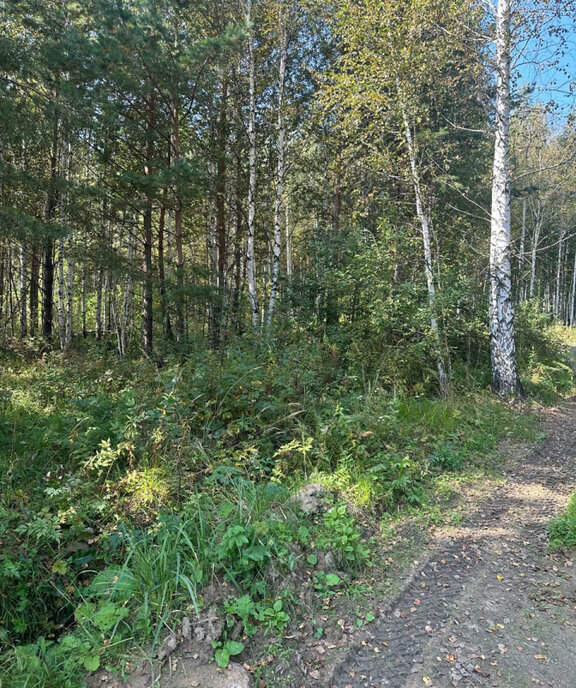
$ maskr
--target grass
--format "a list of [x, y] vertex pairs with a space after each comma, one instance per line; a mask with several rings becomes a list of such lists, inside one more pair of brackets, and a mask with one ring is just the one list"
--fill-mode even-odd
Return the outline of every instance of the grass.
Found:
[[[55, 685], [71, 688], [82, 685], [83, 675], [99, 666], [118, 666], [139, 647], [154, 648], [185, 614], [193, 615], [204, 607], [203, 590], [209, 584], [226, 587], [219, 608], [225, 622], [219, 657], [226, 655], [227, 629], [240, 625], [245, 635], [281, 636], [289, 625], [299, 623], [297, 590], [309, 586], [321, 603], [347, 591], [352, 595], [374, 555], [386, 549], [396, 523], [407, 518], [430, 524], [457, 518], [448, 507], [461, 485], [494, 473], [497, 444], [504, 437], [536, 439], [534, 418], [480, 390], [460, 391], [447, 400], [395, 391], [393, 387], [366, 381], [333, 366], [334, 352], [329, 345], [268, 347], [239, 342], [236, 348], [168, 360], [160, 371], [148, 361], [119, 360], [103, 352], [31, 355], [26, 352], [4, 352], [0, 400], [0, 631], [2, 688]], [[544, 398], [569, 391], [566, 369], [534, 354], [527, 373]], [[305, 482], [321, 482], [328, 490], [329, 511], [310, 517], [294, 511], [289, 495]]]
[[572, 498], [568, 506], [563, 514], [551, 521], [549, 525], [549, 533], [550, 545], [552, 549], [569, 548], [576, 548], [576, 493]]

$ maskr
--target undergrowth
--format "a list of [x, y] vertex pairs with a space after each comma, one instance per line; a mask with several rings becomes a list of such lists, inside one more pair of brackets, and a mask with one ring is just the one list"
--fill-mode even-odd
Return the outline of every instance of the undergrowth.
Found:
[[[4, 352], [0, 408], [0, 634], [2, 687], [80, 686], [86, 673], [104, 666], [117, 666], [138, 647], [153, 648], [189, 614], [192, 618], [206, 608], [203, 592], [208, 585], [229, 586], [219, 609], [225, 631], [213, 650], [220, 666], [244, 650], [237, 628], [245, 639], [257, 633], [281, 636], [298, 618], [294, 591], [304, 580], [318, 598], [329, 598], [371, 562], [379, 544], [372, 538], [378, 528], [365, 528], [396, 514], [426, 509], [443, 476], [475, 474], [490, 466], [499, 440], [505, 436], [535, 438], [533, 418], [496, 399], [469, 378], [447, 401], [430, 396], [420, 387], [402, 390], [378, 376], [358, 375], [354, 366], [344, 365], [333, 345], [325, 341], [273, 346], [242, 339], [224, 350], [169, 358], [160, 370], [149, 360], [119, 360], [105, 352], [31, 355], [25, 351]], [[527, 387], [547, 403], [572, 389], [571, 371], [558, 354], [562, 331], [524, 350]], [[326, 511], [314, 517], [298, 511], [289, 497], [304, 483], [319, 482], [326, 488]], [[568, 522], [557, 522], [552, 531], [557, 539]]]

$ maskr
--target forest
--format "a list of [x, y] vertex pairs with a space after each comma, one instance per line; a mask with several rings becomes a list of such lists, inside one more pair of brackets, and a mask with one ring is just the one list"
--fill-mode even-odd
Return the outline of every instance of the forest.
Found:
[[[542, 442], [542, 411], [573, 395], [576, 364], [576, 68], [574, 57], [576, 3], [570, 0], [0, 0], [0, 666], [0, 688], [76, 688], [95, 685], [225, 688], [224, 677], [242, 669], [256, 687], [344, 686], [322, 658], [302, 656], [301, 647], [345, 648], [340, 639], [376, 624], [375, 598], [389, 597], [429, 529], [460, 522], [459, 494], [503, 477], [499, 444]], [[187, 642], [214, 675], [188, 684], [166, 677]], [[576, 546], [575, 503], [548, 524], [551, 551]]]

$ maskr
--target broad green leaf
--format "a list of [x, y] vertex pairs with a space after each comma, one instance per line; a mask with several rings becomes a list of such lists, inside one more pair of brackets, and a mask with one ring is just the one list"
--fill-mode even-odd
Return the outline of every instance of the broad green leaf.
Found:
[[100, 658], [96, 655], [89, 655], [84, 658], [83, 664], [86, 670], [90, 672], [96, 671], [100, 666]]
[[229, 663], [230, 655], [229, 651], [225, 648], [218, 648], [215, 653], [215, 660], [219, 667], [223, 668], [227, 667]]
[[242, 642], [234, 641], [227, 641], [225, 644], [224, 649], [228, 652], [230, 656], [238, 655], [243, 651], [245, 646]]

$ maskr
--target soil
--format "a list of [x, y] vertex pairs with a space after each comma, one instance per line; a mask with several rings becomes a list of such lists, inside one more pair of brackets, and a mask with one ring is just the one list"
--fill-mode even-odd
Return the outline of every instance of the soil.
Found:
[[547, 439], [528, 451], [509, 451], [505, 480], [492, 486], [492, 490], [479, 501], [472, 496], [465, 520], [456, 528], [437, 531], [425, 558], [415, 563], [397, 597], [374, 611], [377, 619], [360, 634], [356, 633], [351, 647], [339, 647], [332, 661], [321, 667], [303, 666], [304, 680], [291, 685], [348, 688], [413, 688], [425, 686], [440, 688], [476, 686], [510, 688], [549, 686], [556, 688], [576, 688], [576, 609], [575, 570], [570, 552], [551, 553], [547, 544], [547, 523], [565, 508], [576, 486], [576, 402], [545, 412], [542, 426]]

